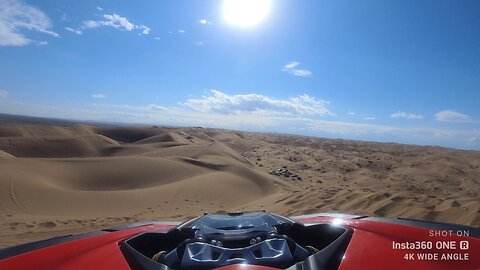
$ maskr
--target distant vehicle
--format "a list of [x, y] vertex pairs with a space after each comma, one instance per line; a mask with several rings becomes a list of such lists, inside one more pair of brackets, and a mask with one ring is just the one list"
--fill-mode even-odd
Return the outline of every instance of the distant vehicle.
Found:
[[480, 269], [480, 229], [466, 226], [404, 219], [394, 219], [338, 214], [315, 214], [288, 218], [264, 212], [236, 212], [221, 214], [207, 214], [180, 224], [169, 222], [142, 222], [82, 235], [60, 237], [0, 250], [0, 269], [133, 269], [137, 270], [170, 269], [220, 269], [227, 270], [244, 269], [251, 270], [286, 269], [339, 269], [343, 270], [354, 269]]

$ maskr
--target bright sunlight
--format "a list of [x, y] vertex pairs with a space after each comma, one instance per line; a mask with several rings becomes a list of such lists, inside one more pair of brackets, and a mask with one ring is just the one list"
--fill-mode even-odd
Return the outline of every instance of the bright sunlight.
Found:
[[243, 27], [247, 27], [255, 25], [262, 21], [268, 14], [270, 9], [271, 4], [271, 0], [225, 0], [223, 6], [223, 14], [226, 21], [231, 24]]

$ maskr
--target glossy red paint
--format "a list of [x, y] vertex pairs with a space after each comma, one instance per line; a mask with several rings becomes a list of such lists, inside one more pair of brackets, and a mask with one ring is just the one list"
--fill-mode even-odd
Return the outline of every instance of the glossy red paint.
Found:
[[38, 270], [60, 270], [67, 269], [71, 270], [102, 269], [128, 270], [130, 269], [118, 246], [118, 242], [138, 233], [147, 231], [172, 228], [172, 225], [148, 225], [109, 233], [64, 243], [33, 251], [2, 260], [0, 262], [0, 269], [5, 270], [21, 270], [19, 269]]
[[[319, 222], [336, 223], [354, 230], [352, 238], [348, 246], [343, 260], [340, 265], [339, 270], [383, 269], [398, 270], [411, 269], [460, 270], [480, 270], [480, 239], [460, 236], [430, 237], [428, 229], [381, 222], [355, 219], [340, 219], [331, 217], [319, 216], [300, 219], [298, 221], [309, 223]], [[75, 270], [84, 269], [105, 269], [126, 270], [130, 269], [118, 246], [119, 242], [140, 232], [171, 228], [171, 225], [147, 225], [77, 240], [33, 251], [5, 259], [0, 261], [0, 269], [4, 270], [23, 269]], [[431, 241], [455, 241], [458, 245], [459, 241], [468, 241], [469, 249], [464, 251], [469, 253], [469, 261], [456, 261], [434, 260], [426, 261], [418, 260], [416, 256], [422, 252], [415, 250], [399, 250], [393, 249], [392, 241], [398, 242]], [[238, 264], [216, 268], [220, 270], [273, 270], [276, 268]], [[458, 248], [454, 250], [436, 249], [435, 244], [430, 252], [440, 255], [455, 252], [461, 252]], [[408, 253], [413, 253], [415, 260], [407, 260], [403, 257]]]
[[[430, 229], [420, 228], [388, 223], [363, 220], [349, 219], [343, 219], [328, 217], [315, 217], [305, 219], [297, 220], [305, 223], [324, 222], [333, 222], [354, 229], [353, 235], [340, 266], [339, 270], [383, 269], [396, 270], [414, 269], [429, 270], [480, 270], [480, 239], [471, 237], [457, 236], [434, 237], [429, 236]], [[440, 259], [442, 254], [462, 252], [461, 253], [469, 253], [469, 260], [465, 261], [439, 260], [418, 260], [417, 254], [424, 253], [426, 251], [410, 250], [403, 250], [393, 249], [393, 241], [398, 242], [432, 241], [432, 243], [439, 241], [454, 241], [458, 244], [456, 250], [436, 249], [434, 243], [432, 250], [427, 251], [430, 253], [438, 253]], [[468, 241], [469, 245], [469, 250], [460, 250], [458, 246], [460, 241]], [[413, 253], [414, 260], [407, 260], [403, 257], [408, 253]]]

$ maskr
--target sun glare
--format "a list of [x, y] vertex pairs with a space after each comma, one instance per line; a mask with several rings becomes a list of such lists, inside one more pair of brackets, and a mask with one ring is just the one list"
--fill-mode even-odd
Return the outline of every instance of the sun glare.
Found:
[[268, 15], [270, 8], [271, 4], [271, 0], [224, 0], [223, 7], [223, 12], [225, 20], [229, 23], [235, 25], [243, 27], [247, 27], [255, 25], [260, 22]]

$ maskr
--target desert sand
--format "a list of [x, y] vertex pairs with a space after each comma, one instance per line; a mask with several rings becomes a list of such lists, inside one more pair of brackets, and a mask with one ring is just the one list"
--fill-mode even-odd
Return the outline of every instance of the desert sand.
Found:
[[14, 120], [0, 122], [0, 248], [60, 235], [80, 233], [143, 220], [184, 220], [208, 212], [263, 209], [287, 216], [323, 212], [341, 212], [355, 214], [391, 217], [403, 217], [480, 226], [480, 152], [434, 147], [426, 147], [396, 144], [326, 139], [288, 135], [253, 133], [195, 127], [183, 128], [148, 126], [131, 126], [46, 122], [31, 123], [22, 119]]

